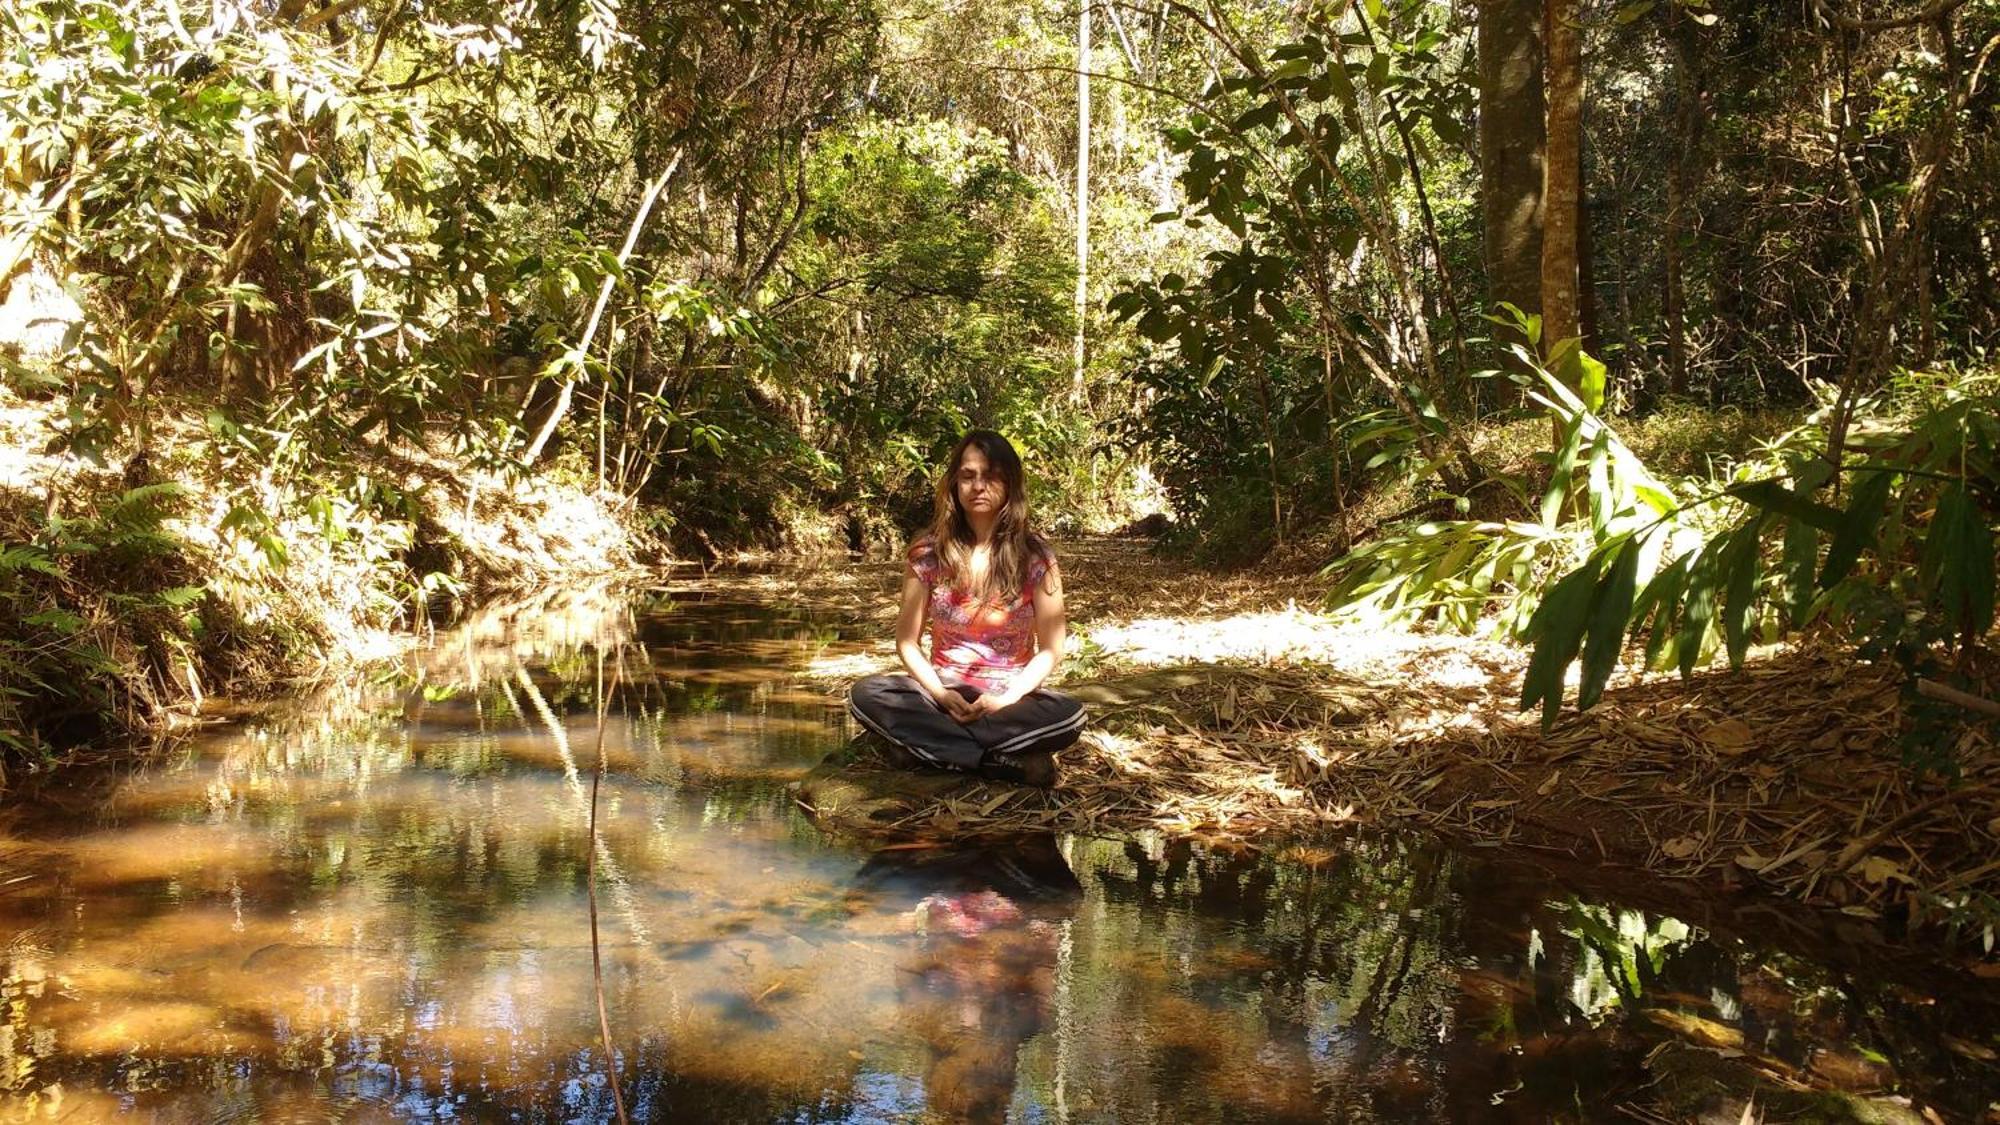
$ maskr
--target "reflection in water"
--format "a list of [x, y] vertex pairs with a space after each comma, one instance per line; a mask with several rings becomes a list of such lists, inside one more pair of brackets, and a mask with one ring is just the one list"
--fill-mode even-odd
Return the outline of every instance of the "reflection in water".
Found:
[[884, 851], [872, 857], [857, 878], [857, 885], [906, 896], [921, 894], [911, 911], [923, 936], [899, 961], [897, 995], [907, 1026], [928, 1049], [923, 1084], [929, 1109], [957, 1121], [1003, 1121], [1014, 1094], [1018, 1052], [1022, 1045], [1041, 1031], [1051, 996], [1064, 927], [1083, 891], [1051, 836], [990, 845], [977, 851]]
[[618, 624], [540, 628], [530, 619], [443, 641], [403, 682], [342, 711], [312, 700], [207, 739], [139, 774], [15, 795], [0, 825], [0, 1119], [87, 1120], [136, 1111], [164, 1121], [295, 1118], [609, 1120], [583, 905], [588, 773], [594, 757], [595, 657], [577, 637], [617, 634], [630, 667], [606, 731], [599, 848], [607, 1004], [618, 1052], [614, 1065], [636, 1119], [658, 1121], [1601, 1120], [1628, 1102], [1670, 1119], [1742, 1111], [1714, 1066], [1741, 1066], [1794, 1088], [1912, 1096], [1952, 1118], [1973, 1118], [2000, 1092], [1992, 1066], [1976, 1058], [1996, 1022], [1990, 988], [1931, 996], [1868, 975], [1699, 934], [1670, 919], [1578, 898], [1540, 875], [1492, 865], [1403, 834], [1354, 834], [1259, 856], [1157, 838], [1032, 840], [977, 850], [867, 850], [822, 838], [784, 788], [847, 735], [838, 709], [787, 671], [848, 643], [836, 625], [690, 597]]

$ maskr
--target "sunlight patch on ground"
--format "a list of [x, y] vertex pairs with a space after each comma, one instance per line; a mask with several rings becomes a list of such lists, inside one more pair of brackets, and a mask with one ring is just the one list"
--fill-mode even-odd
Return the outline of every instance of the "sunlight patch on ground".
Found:
[[895, 671], [899, 666], [893, 653], [877, 652], [823, 654], [808, 660], [803, 673], [804, 677], [812, 680], [843, 683], [886, 672]]
[[1284, 610], [1245, 613], [1219, 618], [1149, 617], [1092, 626], [1088, 637], [1110, 658], [1140, 666], [1158, 666], [1203, 661], [1245, 660], [1266, 662], [1282, 659], [1332, 659], [1349, 648], [1348, 632], [1322, 617], [1290, 607]]
[[1495, 663], [1512, 663], [1511, 652], [1496, 643], [1473, 638], [1418, 633], [1340, 621], [1289, 604], [1285, 609], [1247, 612], [1216, 618], [1145, 617], [1090, 626], [1088, 635], [1107, 661], [1147, 668], [1199, 662], [1279, 664], [1300, 661], [1325, 663], [1349, 669], [1407, 669], [1413, 661], [1421, 664], [1426, 680], [1447, 688], [1474, 688], [1491, 683]]

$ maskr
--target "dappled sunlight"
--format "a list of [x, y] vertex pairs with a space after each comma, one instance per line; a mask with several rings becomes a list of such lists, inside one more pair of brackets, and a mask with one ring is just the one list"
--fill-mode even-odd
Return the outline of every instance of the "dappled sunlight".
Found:
[[1243, 613], [1218, 618], [1150, 617], [1091, 625], [1087, 635], [1107, 658], [1142, 667], [1198, 662], [1356, 659], [1364, 658], [1358, 647], [1370, 643], [1361, 631], [1344, 629], [1323, 616], [1288, 607], [1284, 610]]
[[1203, 663], [1284, 664], [1305, 663], [1323, 666], [1349, 676], [1391, 676], [1412, 679], [1452, 692], [1510, 690], [1523, 658], [1519, 652], [1490, 640], [1385, 628], [1291, 606], [1278, 610], [1263, 610], [1218, 617], [1161, 616], [1109, 621], [1091, 626], [1086, 633], [1108, 666], [1144, 668]]
[[612, 573], [631, 565], [631, 539], [620, 518], [623, 499], [543, 477], [475, 472], [462, 476], [462, 466], [417, 447], [407, 453], [415, 467], [408, 484], [429, 501], [428, 514], [486, 570], [485, 580], [522, 589], [524, 576], [559, 575], [582, 576]]
[[1079, 744], [1091, 746], [1102, 761], [1119, 774], [1130, 775], [1156, 772], [1146, 749], [1146, 742], [1108, 730], [1086, 730]]

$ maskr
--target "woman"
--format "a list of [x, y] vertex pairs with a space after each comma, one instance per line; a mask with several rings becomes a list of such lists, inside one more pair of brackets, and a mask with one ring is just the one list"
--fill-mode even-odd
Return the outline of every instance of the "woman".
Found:
[[[1023, 468], [1015, 449], [996, 432], [975, 429], [958, 442], [936, 487], [934, 523], [909, 549], [897, 628], [897, 649], [907, 673], [872, 676], [857, 683], [850, 693], [850, 710], [864, 727], [927, 763], [1008, 781], [1047, 786], [1055, 781], [1054, 753], [1076, 741], [1085, 719], [1079, 702], [1041, 686], [1060, 660], [1067, 630], [1060, 573], [1048, 544], [1030, 529]], [[927, 623], [932, 641], [928, 656], [920, 644]]]

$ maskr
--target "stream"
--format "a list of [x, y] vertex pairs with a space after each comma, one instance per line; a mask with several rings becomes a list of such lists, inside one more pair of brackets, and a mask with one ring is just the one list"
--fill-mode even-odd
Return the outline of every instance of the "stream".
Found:
[[[0, 816], [0, 1120], [84, 1121], [134, 1113], [149, 1121], [615, 1121], [600, 1043], [585, 883], [599, 676], [620, 684], [604, 730], [596, 860], [603, 994], [620, 1086], [633, 1121], [1588, 1121], [1686, 1119], [1728, 1104], [1719, 1071], [1752, 1069], [1843, 1120], [1984, 1120], [2000, 1091], [1991, 1049], [2000, 981], [1948, 988], [1863, 944], [1845, 948], [1672, 918], [1488, 850], [1455, 850], [1418, 834], [1367, 829], [1253, 849], [1140, 834], [1122, 838], [1051, 837], [968, 851], [939, 847], [883, 850], [826, 836], [805, 817], [788, 786], [854, 732], [827, 684], [800, 676], [812, 660], [857, 649], [875, 627], [693, 581], [634, 601], [570, 603], [445, 635], [384, 679], [240, 712], [142, 763], [18, 781]], [[610, 620], [626, 666], [601, 668], [595, 653]]]

